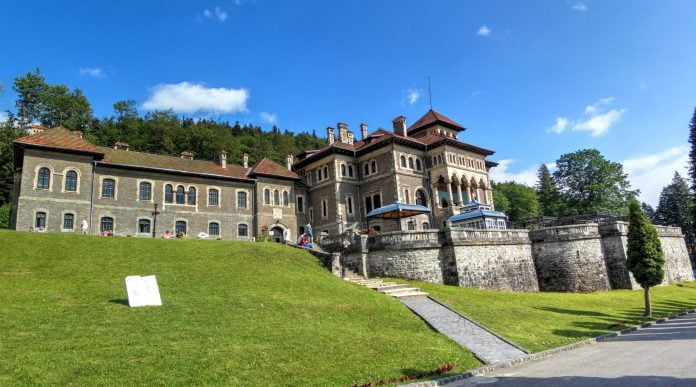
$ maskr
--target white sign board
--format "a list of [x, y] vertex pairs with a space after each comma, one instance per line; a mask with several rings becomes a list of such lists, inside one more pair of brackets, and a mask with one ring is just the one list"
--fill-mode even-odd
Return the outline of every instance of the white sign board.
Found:
[[162, 304], [157, 282], [156, 277], [153, 275], [149, 276], [126, 276], [125, 281], [129, 305], [130, 307], [153, 306], [161, 306]]
[[282, 215], [283, 215], [282, 209], [278, 208], [273, 208], [273, 218], [276, 219], [282, 219]]

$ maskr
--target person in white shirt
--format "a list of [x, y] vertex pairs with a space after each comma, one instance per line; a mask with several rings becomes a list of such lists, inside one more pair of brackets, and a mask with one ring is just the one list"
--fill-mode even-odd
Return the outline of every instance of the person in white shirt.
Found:
[[85, 219], [84, 218], [81, 222], [80, 227], [81, 230], [83, 235], [86, 235], [89, 227], [88, 221]]

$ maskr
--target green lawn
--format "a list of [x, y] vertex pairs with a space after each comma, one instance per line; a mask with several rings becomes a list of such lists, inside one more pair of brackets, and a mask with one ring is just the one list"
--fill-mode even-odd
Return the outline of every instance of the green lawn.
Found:
[[[544, 350], [604, 334], [643, 322], [643, 289], [634, 291], [620, 290], [582, 294], [572, 293], [524, 293], [481, 290], [409, 281], [414, 286], [420, 287], [431, 294], [435, 298], [517, 344], [533, 352]], [[667, 286], [662, 286], [651, 289], [653, 305], [653, 317], [658, 318], [680, 311], [696, 307], [696, 283], [691, 282]], [[407, 282], [402, 280], [393, 280], [399, 282]]]
[[[480, 365], [470, 353], [433, 331], [396, 300], [363, 287], [341, 281], [319, 266], [315, 258], [303, 251], [271, 243], [112, 238], [0, 231], [0, 385], [33, 384], [158, 384], [345, 385], [427, 371], [447, 363], [457, 364], [453, 374]], [[132, 309], [126, 305], [124, 276], [156, 274], [164, 306]]]

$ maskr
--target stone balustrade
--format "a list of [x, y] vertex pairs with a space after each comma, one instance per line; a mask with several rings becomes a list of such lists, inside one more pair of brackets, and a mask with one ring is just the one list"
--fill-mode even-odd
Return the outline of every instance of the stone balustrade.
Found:
[[582, 239], [592, 239], [600, 237], [598, 224], [594, 223], [589, 223], [588, 224], [570, 225], [543, 228], [531, 231], [530, 233], [531, 242], [542, 241], [577, 240]]
[[531, 243], [529, 236], [529, 230], [517, 229], [504, 229], [500, 230], [488, 229], [451, 229], [446, 232], [447, 241], [455, 245], [492, 244], [527, 244]]
[[367, 242], [367, 246], [369, 250], [396, 249], [421, 248], [428, 247], [442, 247], [442, 238], [441, 233], [437, 230], [426, 230], [424, 231], [402, 231], [386, 232], [379, 235], [370, 235]]

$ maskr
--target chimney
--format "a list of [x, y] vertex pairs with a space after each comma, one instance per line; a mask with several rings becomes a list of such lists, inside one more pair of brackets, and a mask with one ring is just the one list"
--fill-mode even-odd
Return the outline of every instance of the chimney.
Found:
[[400, 116], [392, 120], [393, 124], [394, 133], [395, 133], [402, 136], [406, 136], [407, 134], [406, 121], [406, 117], [402, 116]]
[[346, 123], [339, 122], [337, 125], [339, 132], [339, 137], [338, 141], [342, 142], [343, 143], [348, 143], [348, 127]]
[[292, 167], [294, 163], [294, 158], [292, 154], [287, 154], [286, 159], [287, 169], [291, 171], [292, 171]]
[[361, 135], [363, 140], [367, 137], [368, 131], [368, 125], [365, 123], [361, 123], [360, 125]]
[[333, 144], [335, 142], [334, 129], [330, 127], [328, 127], [326, 128], [328, 141], [329, 145]]
[[182, 152], [181, 153], [181, 158], [184, 159], [189, 160], [193, 160], [193, 153], [192, 153], [188, 151], [184, 151]]
[[221, 150], [220, 155], [220, 164], [222, 168], [226, 168], [227, 166], [227, 153], [225, 150]]
[[123, 150], [128, 151], [129, 149], [129, 144], [124, 142], [116, 142], [113, 148], [119, 150]]
[[249, 166], [249, 157], [248, 153], [244, 153], [243, 156], [243, 166], [244, 168], [248, 168]]
[[348, 136], [347, 141], [348, 139], [348, 144], [352, 145], [354, 142], [354, 136], [352, 132], [348, 131]]
[[80, 131], [77, 130], [72, 132], [73, 134], [80, 138], [83, 138], [83, 133], [84, 132]]

